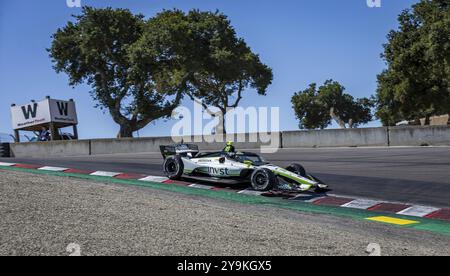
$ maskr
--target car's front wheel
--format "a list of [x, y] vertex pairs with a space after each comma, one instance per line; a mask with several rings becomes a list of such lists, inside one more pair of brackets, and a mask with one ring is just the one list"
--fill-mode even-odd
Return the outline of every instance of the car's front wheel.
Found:
[[251, 183], [254, 190], [259, 191], [269, 191], [271, 190], [278, 185], [278, 180], [276, 176], [271, 170], [263, 168], [264, 169], [258, 169], [254, 171], [251, 177]]
[[299, 164], [295, 164], [295, 163], [287, 167], [286, 170], [290, 171], [290, 172], [294, 173], [303, 177], [307, 177], [306, 171], [304, 167]]
[[184, 170], [184, 165], [181, 159], [181, 157], [177, 156], [171, 156], [166, 159], [163, 165], [164, 172], [168, 178], [172, 180], [176, 180], [180, 179], [183, 174]]

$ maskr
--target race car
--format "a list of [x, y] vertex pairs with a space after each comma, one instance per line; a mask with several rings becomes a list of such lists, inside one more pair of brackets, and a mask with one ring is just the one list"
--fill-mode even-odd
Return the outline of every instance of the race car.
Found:
[[224, 184], [241, 184], [250, 183], [253, 189], [257, 191], [264, 191], [277, 190], [293, 192], [303, 192], [313, 190], [318, 191], [322, 191], [328, 188], [328, 186], [315, 177], [306, 173], [304, 167], [299, 164], [293, 164], [285, 168], [271, 164], [255, 153], [245, 152], [212, 152], [200, 153], [197, 145], [189, 144], [178, 144], [180, 145], [160, 146], [161, 152], [164, 158], [163, 169], [167, 177], [172, 180], [178, 180], [184, 177], [207, 182], [212, 182]]

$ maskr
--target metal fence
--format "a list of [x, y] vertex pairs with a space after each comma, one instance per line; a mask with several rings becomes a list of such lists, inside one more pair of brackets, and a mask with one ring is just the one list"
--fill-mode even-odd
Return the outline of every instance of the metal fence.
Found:
[[[15, 141], [14, 135], [5, 133], [0, 133], [0, 143], [14, 143]], [[22, 135], [20, 137], [21, 141], [25, 142], [30, 140], [28, 136]]]
[[0, 133], [0, 143], [9, 143], [14, 142], [14, 138], [8, 134], [4, 133]]

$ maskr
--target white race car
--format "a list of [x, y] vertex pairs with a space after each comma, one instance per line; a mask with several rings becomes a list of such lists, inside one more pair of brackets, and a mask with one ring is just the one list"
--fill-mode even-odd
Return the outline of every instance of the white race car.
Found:
[[227, 153], [219, 152], [199, 153], [197, 145], [187, 144], [179, 144], [181, 145], [161, 146], [161, 152], [164, 158], [163, 170], [167, 177], [173, 180], [178, 180], [184, 177], [209, 182], [213, 182], [227, 184], [251, 183], [252, 188], [257, 191], [265, 191], [276, 190], [302, 192], [312, 190], [323, 190], [328, 188], [328, 186], [315, 177], [306, 173], [305, 169], [300, 164], [292, 164], [286, 168], [282, 168], [269, 163], [257, 154], [246, 152]]

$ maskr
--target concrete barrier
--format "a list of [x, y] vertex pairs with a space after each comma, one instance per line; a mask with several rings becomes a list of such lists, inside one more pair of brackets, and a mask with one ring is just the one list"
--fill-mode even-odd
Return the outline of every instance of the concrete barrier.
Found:
[[213, 151], [223, 149], [226, 141], [236, 141], [236, 148], [247, 149], [277, 149], [281, 147], [281, 133], [274, 133], [269, 136], [260, 134], [248, 134], [205, 136], [192, 136], [180, 137], [173, 139], [170, 137], [129, 138], [123, 139], [96, 139], [90, 140], [68, 141], [41, 142], [12, 144], [11, 150], [14, 157], [42, 157], [99, 155], [104, 154], [159, 152], [161, 145], [168, 145], [183, 141], [187, 143], [196, 143], [202, 151]]
[[[160, 148], [160, 145], [170, 145], [176, 143], [194, 143], [198, 145], [200, 150], [205, 151], [209, 151], [222, 150], [226, 141], [236, 141], [236, 148], [249, 149], [258, 149], [265, 144], [260, 142], [260, 135], [256, 134], [241, 134], [237, 135], [230, 135], [226, 136], [222, 135], [196, 136], [182, 136], [173, 138], [169, 137], [139, 138], [113, 139], [99, 139], [91, 140], [91, 155], [105, 154], [126, 153], [153, 152], [159, 152]], [[279, 141], [280, 132], [275, 135]], [[280, 145], [275, 145], [276, 149], [280, 147]]]
[[171, 144], [173, 143], [171, 137], [153, 137], [149, 138], [136, 138], [114, 139], [97, 139], [91, 140], [91, 155], [105, 154], [128, 153], [156, 152], [159, 152], [159, 145]]
[[256, 133], [246, 134], [238, 134], [216, 135], [197, 136], [177, 137], [172, 140], [172, 143], [179, 143], [183, 142], [188, 143], [194, 143], [198, 145], [200, 150], [205, 151], [211, 151], [222, 150], [225, 146], [226, 141], [232, 141], [235, 143], [235, 147], [241, 149], [278, 149], [282, 147], [281, 140], [282, 132], [273, 132], [275, 133], [261, 134]]
[[423, 126], [425, 127], [416, 126], [412, 127], [411, 126], [407, 127], [393, 127], [389, 128], [389, 134], [390, 146], [423, 146], [427, 145], [432, 146], [450, 146], [450, 126]]
[[324, 147], [356, 147], [379, 146], [388, 146], [388, 133], [387, 128], [381, 127], [383, 128], [371, 128], [349, 129], [334, 129], [326, 130], [304, 131], [288, 131], [282, 133], [282, 140], [283, 148], [301, 148]]
[[128, 139], [102, 139], [71, 141], [40, 142], [11, 144], [11, 157], [41, 157], [80, 156], [105, 154], [159, 152], [159, 146], [171, 144], [178, 142], [194, 143], [199, 145], [200, 150], [205, 151], [222, 150], [225, 142], [231, 140], [236, 142], [236, 148], [249, 150], [288, 148], [340, 147], [396, 146], [421, 146], [425, 145], [436, 146], [445, 145], [450, 146], [450, 126], [409, 127], [341, 129], [310, 131], [288, 131], [280, 133], [273, 133], [270, 140], [268, 135], [254, 134], [245, 134], [221, 136], [197, 136], [179, 137], [174, 140], [170, 137], [132, 138]]
[[79, 140], [77, 141], [63, 141], [41, 142], [15, 143], [10, 145], [11, 155], [13, 157], [41, 157], [39, 158], [48, 157], [73, 156], [81, 156], [90, 155], [90, 140]]

